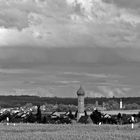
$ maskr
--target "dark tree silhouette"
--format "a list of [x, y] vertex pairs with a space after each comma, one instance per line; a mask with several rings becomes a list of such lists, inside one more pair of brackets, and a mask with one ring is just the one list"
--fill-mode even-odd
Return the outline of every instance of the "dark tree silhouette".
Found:
[[36, 120], [36, 116], [32, 114], [32, 113], [31, 111], [29, 115], [26, 120], [26, 121], [30, 123], [34, 123]]
[[122, 124], [122, 117], [121, 113], [118, 113], [117, 118], [119, 124]]
[[99, 110], [94, 110], [90, 116], [91, 120], [92, 118], [93, 123], [98, 124], [99, 124], [100, 121], [101, 123], [101, 116], [102, 116], [101, 112], [97, 111]]
[[77, 118], [78, 110], [75, 112], [74, 118], [75, 116], [75, 120]]
[[39, 105], [37, 108], [37, 114], [36, 115], [38, 124], [39, 123], [41, 123], [41, 110]]
[[84, 112], [86, 117], [87, 115], [88, 117], [86, 109]]
[[43, 118], [43, 122], [44, 124], [47, 123], [47, 119], [45, 115]]
[[70, 119], [74, 119], [74, 115], [73, 115], [71, 110], [69, 110], [69, 112], [68, 116]]

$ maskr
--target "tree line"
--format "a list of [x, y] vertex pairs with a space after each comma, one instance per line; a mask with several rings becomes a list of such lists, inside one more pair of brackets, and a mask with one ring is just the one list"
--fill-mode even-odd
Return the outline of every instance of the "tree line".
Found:
[[[8, 96], [0, 96], [0, 107], [18, 107], [23, 106], [28, 103], [33, 103], [31, 104], [36, 105], [50, 104], [54, 105], [58, 104], [67, 105], [72, 105], [77, 106], [77, 98], [68, 98], [52, 97], [48, 97], [30, 96], [26, 95], [16, 96], [10, 95]], [[85, 97], [85, 104], [86, 106], [95, 105], [98, 101], [98, 105], [100, 106], [104, 106], [108, 109], [114, 109], [116, 107], [117, 110], [119, 108], [119, 104], [121, 98], [124, 104], [126, 109], [138, 109], [140, 106], [140, 97], [127, 97], [119, 98], [115, 97], [109, 98], [103, 97], [99, 98], [95, 98]]]

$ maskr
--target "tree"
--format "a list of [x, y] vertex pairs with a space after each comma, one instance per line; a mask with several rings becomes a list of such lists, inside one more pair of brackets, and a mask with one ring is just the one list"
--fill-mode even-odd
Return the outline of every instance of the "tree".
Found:
[[102, 116], [101, 112], [97, 111], [99, 110], [94, 110], [90, 116], [91, 120], [92, 118], [93, 123], [98, 124], [99, 124], [100, 121], [101, 123], [101, 116]]
[[37, 118], [37, 122], [40, 123], [41, 123], [41, 110], [39, 105], [37, 108], [37, 115], [36, 113]]
[[31, 103], [27, 103], [23, 106], [25, 109], [30, 108], [34, 105]]
[[106, 109], [109, 110], [114, 110], [119, 109], [119, 103], [117, 101], [113, 100], [109, 100], [105, 105]]
[[135, 103], [131, 104], [127, 104], [125, 107], [127, 109], [131, 109], [129, 110], [134, 109], [140, 109], [140, 105], [139, 105]]

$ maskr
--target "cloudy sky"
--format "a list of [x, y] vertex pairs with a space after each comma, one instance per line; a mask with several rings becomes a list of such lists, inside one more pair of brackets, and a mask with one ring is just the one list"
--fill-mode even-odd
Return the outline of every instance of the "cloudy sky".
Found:
[[110, 97], [115, 96], [140, 96], [140, 45], [140, 0], [58, 0], [0, 0], [0, 94], [14, 94], [19, 95], [23, 94], [45, 96], [75, 97], [75, 93], [81, 83], [83, 85], [86, 91], [86, 95], [91, 97], [102, 96]]

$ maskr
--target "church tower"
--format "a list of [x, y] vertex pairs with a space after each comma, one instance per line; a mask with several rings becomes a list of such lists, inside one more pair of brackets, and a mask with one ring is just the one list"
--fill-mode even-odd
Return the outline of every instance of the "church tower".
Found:
[[120, 99], [120, 109], [123, 109], [123, 106], [122, 99]]
[[84, 109], [85, 111], [84, 106], [84, 100], [85, 92], [83, 88], [82, 87], [81, 85], [78, 91], [77, 90], [78, 102], [78, 109], [77, 120], [79, 120], [81, 116], [84, 116]]

